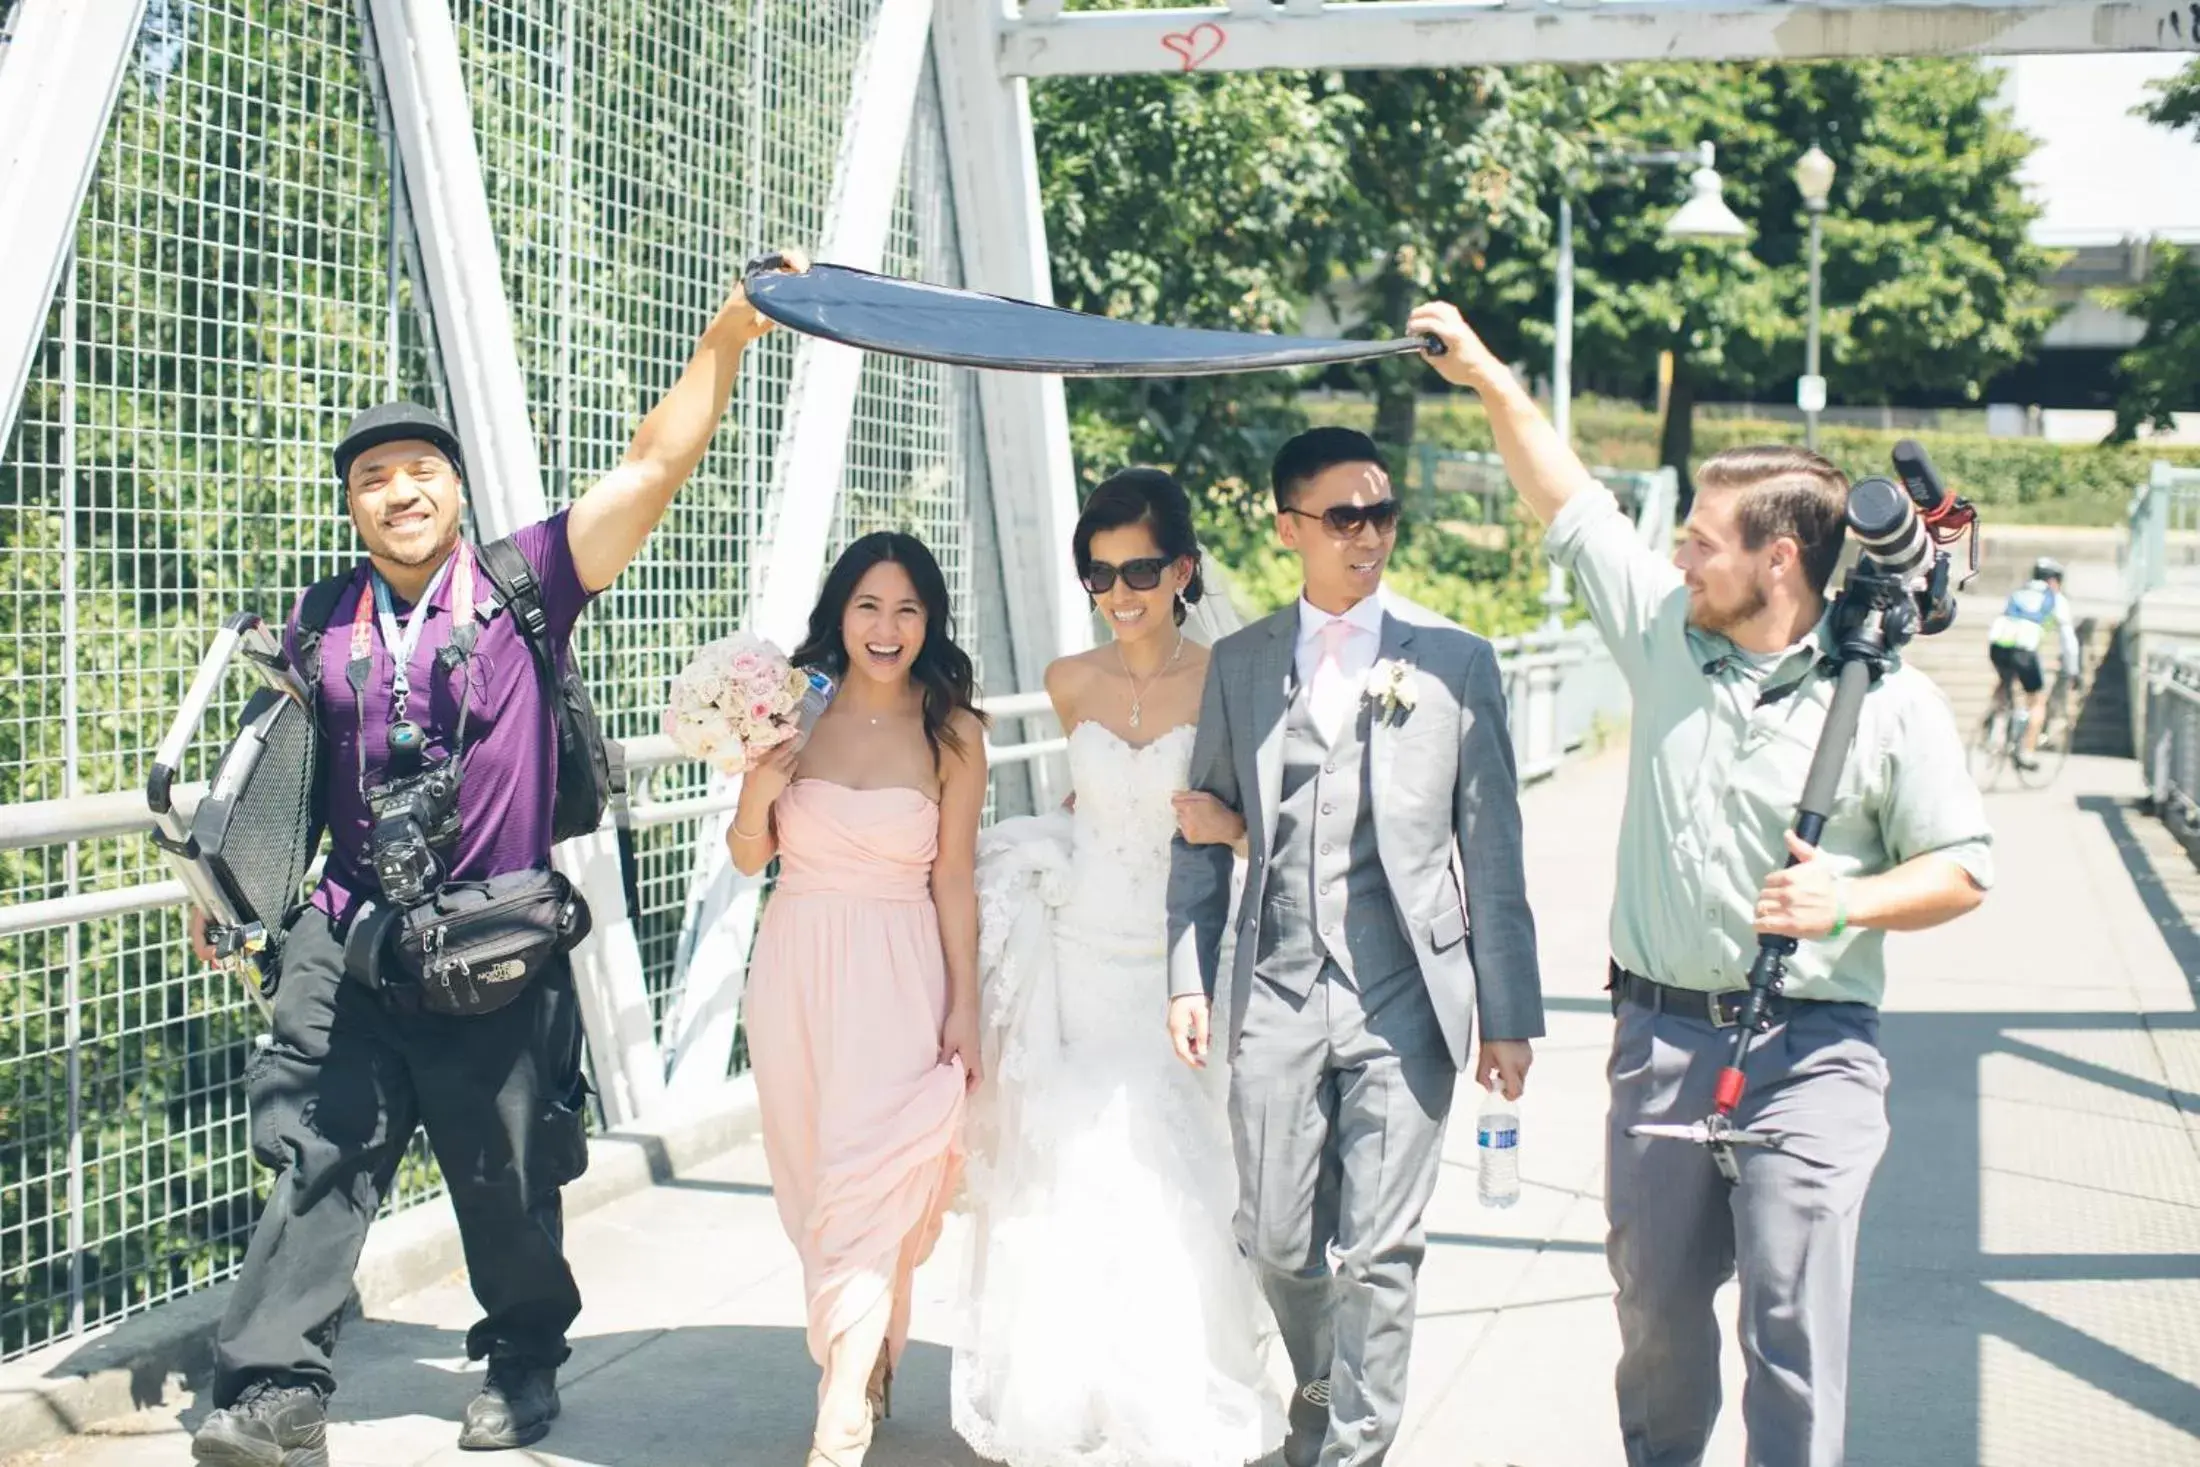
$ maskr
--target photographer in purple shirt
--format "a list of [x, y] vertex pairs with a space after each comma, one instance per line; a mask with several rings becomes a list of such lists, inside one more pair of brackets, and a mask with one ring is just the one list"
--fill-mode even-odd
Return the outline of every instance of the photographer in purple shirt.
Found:
[[[317, 811], [330, 836], [325, 878], [284, 934], [271, 1040], [247, 1071], [254, 1153], [277, 1172], [218, 1335], [214, 1410], [194, 1437], [195, 1460], [224, 1467], [326, 1467], [326, 1400], [335, 1387], [330, 1351], [365, 1235], [418, 1125], [424, 1125], [444, 1175], [483, 1318], [467, 1334], [468, 1358], [488, 1360], [485, 1386], [466, 1409], [461, 1448], [512, 1449], [541, 1439], [558, 1410], [556, 1376], [581, 1299], [562, 1251], [560, 1188], [586, 1168], [582, 1031], [567, 959], [546, 960], [493, 1012], [440, 1012], [362, 978], [359, 950], [372, 912], [408, 909], [404, 869], [378, 850], [370, 799], [411, 769], [455, 773], [456, 832], [438, 831], [436, 881], [483, 882], [549, 872], [559, 749], [551, 700], [512, 612], [492, 597], [480, 550], [462, 539], [465, 459], [454, 431], [430, 409], [394, 402], [361, 413], [336, 449], [336, 471], [367, 556], [343, 584], [309, 659], [325, 756]], [[727, 406], [744, 349], [771, 328], [737, 285], [704, 332], [679, 381], [640, 425], [621, 463], [569, 507], [511, 537], [535, 580], [556, 664], [565, 667], [578, 615], [632, 560], [702, 456]], [[193, 913], [193, 949], [210, 962], [203, 914]], [[285, 643], [298, 656], [301, 629], [295, 610]]]

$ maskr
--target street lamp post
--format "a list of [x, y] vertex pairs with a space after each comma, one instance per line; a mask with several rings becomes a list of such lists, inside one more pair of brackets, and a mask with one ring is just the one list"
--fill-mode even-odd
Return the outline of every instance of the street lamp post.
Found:
[[[1663, 232], [1671, 239], [1727, 239], [1747, 237], [1748, 227], [1723, 201], [1723, 185], [1715, 169], [1715, 145], [1705, 140], [1691, 150], [1643, 152], [1607, 155], [1597, 161], [1641, 165], [1695, 163], [1689, 200], [1667, 221]], [[1552, 422], [1561, 440], [1570, 443], [1570, 410], [1574, 304], [1573, 222], [1570, 194], [1562, 191], [1559, 201], [1555, 282]], [[1566, 573], [1555, 561], [1550, 563], [1548, 585], [1542, 599], [1547, 611], [1543, 631], [1562, 630], [1562, 613], [1572, 603]]]
[[1805, 377], [1798, 385], [1798, 403], [1805, 414], [1805, 448], [1816, 451], [1818, 418], [1825, 401], [1824, 381], [1820, 373], [1821, 225], [1836, 170], [1833, 160], [1815, 145], [1798, 160], [1794, 175], [1809, 218], [1808, 309]]

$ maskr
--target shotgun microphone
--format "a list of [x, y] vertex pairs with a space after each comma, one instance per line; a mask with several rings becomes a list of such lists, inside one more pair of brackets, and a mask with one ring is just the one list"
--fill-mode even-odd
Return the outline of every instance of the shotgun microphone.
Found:
[[1948, 497], [1944, 483], [1933, 467], [1923, 447], [1914, 440], [1905, 438], [1894, 444], [1891, 456], [1896, 473], [1904, 489], [1921, 514], [1930, 522], [1939, 515]]

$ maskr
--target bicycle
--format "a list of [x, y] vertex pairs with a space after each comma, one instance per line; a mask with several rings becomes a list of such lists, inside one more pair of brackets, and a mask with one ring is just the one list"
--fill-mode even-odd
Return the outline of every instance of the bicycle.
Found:
[[2069, 756], [2074, 722], [2070, 714], [2070, 701], [2077, 679], [2069, 673], [2058, 673], [2042, 713], [2042, 725], [2029, 769], [2017, 760], [2029, 714], [2015, 703], [2013, 676], [2003, 675], [1970, 749], [1971, 772], [1982, 791], [1995, 788], [2005, 766], [2013, 770], [2020, 786], [2040, 789], [2057, 781]]

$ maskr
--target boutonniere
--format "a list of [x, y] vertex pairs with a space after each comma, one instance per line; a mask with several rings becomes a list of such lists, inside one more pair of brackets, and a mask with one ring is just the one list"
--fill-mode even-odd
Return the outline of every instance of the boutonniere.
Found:
[[1398, 659], [1383, 659], [1370, 668], [1365, 695], [1375, 703], [1385, 717], [1394, 719], [1416, 707], [1417, 695], [1414, 667]]

